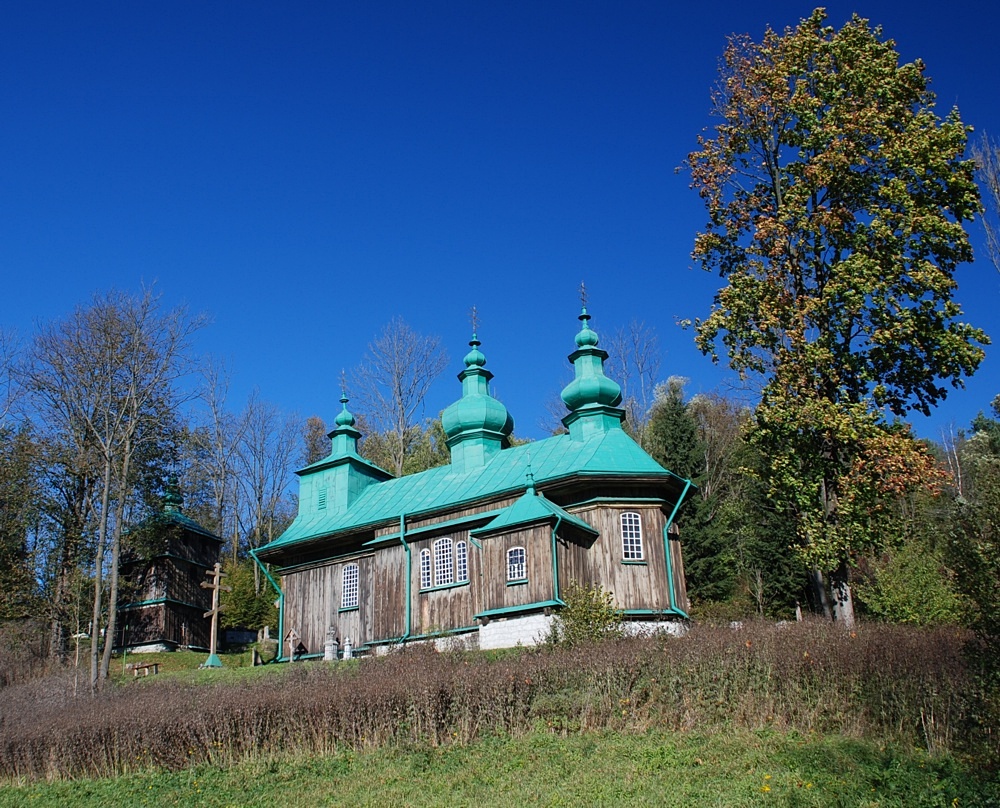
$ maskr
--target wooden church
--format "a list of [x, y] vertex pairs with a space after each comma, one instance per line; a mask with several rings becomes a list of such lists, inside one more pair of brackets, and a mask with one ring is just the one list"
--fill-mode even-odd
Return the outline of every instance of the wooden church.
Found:
[[328, 635], [360, 652], [379, 652], [399, 643], [445, 637], [461, 640], [465, 647], [493, 648], [535, 644], [546, 635], [567, 583], [596, 584], [608, 591], [633, 628], [674, 629], [688, 617], [680, 542], [673, 522], [680, 507], [695, 492], [692, 483], [659, 466], [624, 430], [620, 386], [603, 373], [606, 357], [584, 307], [575, 350], [569, 357], [576, 374], [561, 396], [569, 412], [562, 421], [568, 432], [519, 446], [507, 445], [514, 423], [503, 404], [489, 394], [491, 375], [475, 334], [461, 374], [462, 396], [441, 415], [452, 463], [398, 479], [358, 455], [359, 430], [343, 396], [329, 456], [300, 470], [299, 514], [282, 536], [256, 551], [254, 557], [279, 588], [281, 637], [294, 636], [302, 656], [321, 655]]
[[130, 530], [131, 553], [123, 560], [121, 571], [122, 603], [118, 608], [115, 647], [133, 652], [172, 650], [182, 647], [204, 650], [209, 648], [210, 622], [203, 614], [212, 608], [212, 595], [201, 584], [207, 580], [206, 573], [219, 559], [223, 540], [185, 515], [176, 479], [168, 483], [162, 511], [148, 518]]

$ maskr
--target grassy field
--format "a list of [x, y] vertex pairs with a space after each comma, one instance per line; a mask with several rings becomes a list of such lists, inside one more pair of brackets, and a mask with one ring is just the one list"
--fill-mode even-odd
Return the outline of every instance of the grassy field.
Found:
[[962, 661], [962, 633], [870, 625], [850, 634], [823, 624], [780, 627], [760, 623], [740, 632], [703, 626], [684, 639], [622, 641], [587, 647], [522, 649], [501, 653], [440, 654], [416, 647], [387, 657], [332, 665], [316, 662], [250, 667], [247, 655], [223, 656], [224, 670], [197, 670], [204, 655], [175, 653], [141, 659], [161, 662], [160, 675], [136, 678], [116, 659], [114, 682], [96, 697], [78, 691], [66, 669], [0, 688], [0, 805], [242, 806], [269, 805], [567, 805], [1000, 806], [997, 698]]
[[649, 732], [638, 735], [606, 732], [561, 736], [536, 732], [517, 738], [488, 738], [466, 746], [410, 747], [359, 752], [344, 750], [326, 755], [250, 761], [225, 769], [204, 764], [182, 772], [134, 774], [112, 779], [70, 781], [0, 788], [0, 806], [132, 806], [413, 805], [565, 806], [594, 805], [855, 807], [980, 806], [1000, 805], [1000, 791], [994, 781], [973, 778], [951, 757], [933, 759], [918, 750], [883, 749], [861, 740], [772, 732], [717, 734]]

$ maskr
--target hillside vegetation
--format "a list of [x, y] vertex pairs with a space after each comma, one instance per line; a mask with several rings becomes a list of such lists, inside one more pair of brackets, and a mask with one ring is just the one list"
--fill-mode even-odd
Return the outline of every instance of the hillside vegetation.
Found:
[[871, 788], [891, 786], [896, 796], [917, 771], [944, 801], [923, 804], [989, 804], [998, 755], [997, 703], [962, 659], [963, 631], [866, 625], [851, 633], [825, 623], [758, 624], [741, 628], [698, 626], [685, 638], [646, 638], [499, 653], [437, 653], [427, 647], [409, 648], [385, 657], [331, 665], [314, 662], [124, 679], [95, 697], [73, 694], [72, 678], [64, 671], [4, 687], [0, 704], [0, 774], [10, 785], [0, 799], [31, 794], [58, 802], [61, 785], [29, 786], [32, 781], [116, 777], [113, 793], [97, 782], [85, 789], [74, 783], [74, 801], [139, 788], [185, 795], [193, 780], [215, 783], [221, 795], [243, 778], [262, 777], [253, 794], [270, 782], [308, 784], [315, 771], [323, 782], [340, 772], [344, 788], [364, 771], [370, 794], [413, 802], [404, 791], [418, 781], [453, 778], [455, 766], [476, 768], [481, 798], [489, 798], [493, 772], [512, 754], [528, 771], [541, 758], [561, 762], [535, 785], [540, 801], [556, 805], [599, 772], [634, 796], [676, 776], [691, 787], [705, 779], [766, 795], [780, 782], [802, 796], [801, 805], [836, 804], [828, 796], [849, 785], [831, 774], [839, 769]]

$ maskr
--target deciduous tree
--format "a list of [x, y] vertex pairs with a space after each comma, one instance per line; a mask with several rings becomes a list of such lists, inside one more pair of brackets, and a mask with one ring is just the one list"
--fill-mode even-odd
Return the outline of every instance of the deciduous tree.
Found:
[[[174, 382], [187, 371], [190, 336], [204, 321], [190, 317], [185, 309], [161, 310], [158, 294], [147, 288], [137, 296], [115, 291], [94, 298], [90, 305], [78, 307], [71, 316], [42, 328], [37, 335], [28, 371], [31, 389], [50, 417], [81, 442], [80, 452], [91, 446], [100, 461], [98, 520], [94, 573], [94, 597], [92, 621], [95, 639], [91, 649], [91, 679], [93, 688], [108, 675], [117, 602], [118, 569], [128, 484], [134, 471], [133, 464], [144, 440], [155, 439], [157, 428], [164, 425], [161, 419], [171, 418], [178, 400]], [[110, 546], [111, 560], [107, 567], [110, 585], [105, 649], [99, 666], [97, 632], [102, 623], [105, 562], [105, 548]]]
[[661, 359], [656, 331], [641, 321], [631, 320], [627, 326], [618, 328], [612, 335], [608, 347], [609, 358], [606, 363], [606, 374], [621, 384], [622, 391], [622, 406], [626, 412], [625, 427], [641, 445], [648, 449], [647, 424], [655, 398]]
[[391, 464], [388, 469], [398, 476], [403, 474], [407, 456], [414, 444], [421, 439], [421, 409], [431, 385], [446, 367], [447, 357], [438, 337], [422, 335], [416, 332], [401, 318], [397, 317], [390, 321], [369, 345], [360, 365], [353, 372], [351, 386], [368, 428], [381, 434]]
[[956, 267], [973, 257], [964, 226], [981, 209], [972, 161], [964, 158], [967, 130], [955, 109], [940, 119], [920, 61], [901, 65], [893, 42], [856, 15], [840, 31], [828, 26], [822, 9], [781, 35], [769, 29], [759, 44], [744, 35], [730, 38], [713, 101], [721, 121], [688, 158], [693, 181], [708, 209], [708, 228], [697, 236], [692, 256], [708, 270], [718, 271], [728, 284], [717, 295], [711, 314], [697, 325], [697, 344], [717, 360], [720, 343], [732, 367], [743, 374], [759, 374], [764, 381], [754, 437], [768, 464], [763, 471], [770, 495], [794, 522], [803, 554], [819, 569], [836, 572], [835, 603], [846, 622], [853, 619], [846, 576], [852, 552], [878, 541], [881, 523], [864, 512], [927, 478], [934, 464], [904, 428], [887, 426], [884, 413], [928, 412], [982, 362], [986, 334], [966, 322], [954, 297]]

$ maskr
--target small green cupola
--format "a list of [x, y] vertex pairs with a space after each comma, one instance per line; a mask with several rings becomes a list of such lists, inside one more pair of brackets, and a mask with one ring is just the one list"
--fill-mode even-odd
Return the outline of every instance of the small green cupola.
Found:
[[167, 481], [163, 498], [163, 511], [167, 513], [181, 513], [183, 506], [183, 497], [180, 491], [178, 479], [176, 475], [171, 475]]
[[300, 515], [307, 511], [337, 513], [347, 510], [369, 485], [390, 479], [392, 475], [363, 458], [358, 451], [358, 442], [362, 434], [355, 426], [355, 416], [347, 409], [348, 397], [343, 393], [340, 399], [342, 409], [335, 419], [335, 428], [327, 434], [331, 441], [331, 453], [325, 458], [295, 472], [300, 478]]
[[357, 456], [357, 445], [361, 434], [355, 427], [355, 416], [347, 409], [348, 397], [343, 392], [340, 399], [342, 409], [335, 419], [335, 428], [326, 436], [331, 439], [332, 457]]
[[577, 350], [567, 358], [574, 365], [575, 377], [563, 390], [561, 396], [570, 413], [562, 419], [573, 440], [584, 440], [612, 429], [620, 429], [625, 413], [619, 406], [622, 399], [620, 386], [604, 374], [603, 362], [608, 358], [608, 353], [597, 347], [599, 341], [597, 333], [589, 327], [590, 316], [584, 306], [579, 319], [583, 325], [575, 338]]
[[457, 471], [468, 471], [483, 466], [506, 445], [513, 428], [513, 420], [504, 405], [489, 394], [488, 385], [494, 374], [485, 369], [486, 358], [479, 348], [481, 344], [474, 332], [470, 345], [471, 350], [464, 359], [465, 369], [458, 376], [463, 386], [462, 397], [442, 412], [442, 423], [451, 453], [451, 465]]

